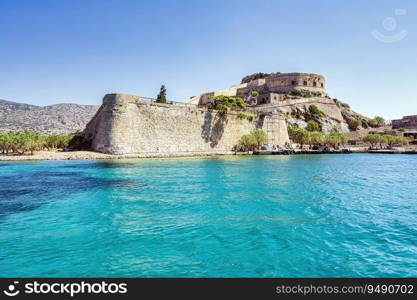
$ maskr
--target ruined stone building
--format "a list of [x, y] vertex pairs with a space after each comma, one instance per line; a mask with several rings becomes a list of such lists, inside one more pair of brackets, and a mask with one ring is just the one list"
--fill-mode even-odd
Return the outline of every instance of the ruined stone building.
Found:
[[411, 138], [417, 139], [417, 115], [414, 115], [410, 116], [406, 116], [401, 119], [392, 121], [392, 128], [395, 129], [400, 129], [400, 128], [404, 129], [403, 133], [403, 136]]
[[326, 83], [325, 79], [322, 75], [307, 73], [257, 73], [244, 77], [239, 85], [235, 85], [229, 88], [203, 94], [192, 98], [189, 103], [190, 103], [202, 106], [209, 104], [214, 96], [221, 95], [233, 96], [242, 98], [250, 105], [277, 104], [293, 91], [296, 90], [307, 90], [318, 96], [323, 97], [327, 96], [325, 85]]
[[393, 129], [398, 129], [400, 128], [417, 130], [417, 115], [414, 115], [410, 116], [406, 116], [399, 120], [392, 120], [392, 125]]

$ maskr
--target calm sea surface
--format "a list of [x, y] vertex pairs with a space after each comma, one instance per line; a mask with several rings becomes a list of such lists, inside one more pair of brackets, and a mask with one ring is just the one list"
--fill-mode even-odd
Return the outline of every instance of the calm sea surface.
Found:
[[72, 161], [0, 163], [0, 277], [360, 277], [365, 276], [388, 277], [417, 277], [417, 156], [352, 154], [348, 155], [329, 155], [234, 157], [164, 160]]

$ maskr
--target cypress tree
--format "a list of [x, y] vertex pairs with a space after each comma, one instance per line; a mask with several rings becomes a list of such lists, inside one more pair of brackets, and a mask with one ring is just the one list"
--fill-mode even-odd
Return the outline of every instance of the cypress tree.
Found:
[[156, 102], [165, 103], [167, 103], [166, 94], [166, 89], [165, 85], [161, 85], [160, 91], [158, 95], [157, 94], [157, 98]]

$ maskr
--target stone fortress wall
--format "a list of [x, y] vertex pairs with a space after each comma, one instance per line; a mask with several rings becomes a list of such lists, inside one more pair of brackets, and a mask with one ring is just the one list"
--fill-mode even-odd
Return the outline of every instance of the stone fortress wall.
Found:
[[175, 105], [145, 102], [141, 101], [139, 96], [120, 94], [109, 94], [104, 97], [102, 105], [97, 113], [87, 126], [83, 134], [84, 139], [91, 141], [91, 150], [111, 154], [144, 154], [149, 153], [153, 156], [162, 156], [172, 154], [221, 154], [230, 153], [243, 135], [250, 133], [257, 128], [274, 133], [269, 137], [278, 145], [283, 145], [289, 141], [285, 119], [283, 114], [272, 120], [271, 116], [266, 115], [251, 121], [239, 118], [237, 113], [229, 112], [225, 115], [192, 105]]

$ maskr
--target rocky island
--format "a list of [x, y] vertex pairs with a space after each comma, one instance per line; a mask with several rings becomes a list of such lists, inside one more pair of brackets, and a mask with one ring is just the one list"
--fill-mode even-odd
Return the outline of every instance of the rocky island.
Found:
[[[109, 94], [104, 97], [102, 105], [79, 138], [89, 150], [111, 154], [139, 154], [156, 156], [198, 154], [227, 154], [235, 150], [242, 136], [259, 129], [267, 133], [268, 139], [265, 146], [269, 149], [290, 147], [290, 139], [288, 133], [288, 126], [297, 126], [305, 129], [314, 118], [323, 133], [338, 132], [349, 132], [349, 120], [358, 119], [367, 122], [369, 119], [351, 110], [347, 105], [329, 97], [325, 88], [325, 78], [319, 74], [296, 73], [258, 73], [243, 78], [241, 84], [217, 91], [203, 94], [192, 98], [189, 102], [181, 104], [150, 102], [140, 96], [121, 94]], [[245, 103], [236, 109], [228, 107], [222, 108], [216, 107], [216, 102], [222, 99], [239, 99]], [[311, 109], [316, 109], [320, 116], [311, 116]]]
[[[382, 118], [371, 119], [352, 110], [349, 105], [329, 96], [326, 90], [326, 79], [323, 75], [308, 73], [256, 73], [244, 77], [238, 85], [192, 97], [188, 102], [174, 102], [163, 99], [153, 99], [135, 95], [121, 94], [108, 94], [104, 96], [102, 105], [98, 109], [94, 106], [88, 107], [87, 114], [74, 114], [78, 121], [65, 121], [64, 124], [77, 124], [83, 126], [84, 116], [96, 112], [83, 130], [77, 133], [66, 149], [71, 151], [56, 153], [48, 152], [30, 156], [19, 156], [19, 159], [97, 159], [139, 157], [168, 157], [218, 155], [254, 152], [260, 154], [320, 153], [331, 147], [337, 152], [367, 152], [369, 146], [380, 145], [381, 150], [384, 143], [393, 152], [393, 146], [403, 146], [409, 142], [405, 137], [416, 138], [410, 131], [399, 128], [401, 124], [414, 124], [412, 118], [408, 117], [403, 121], [394, 121], [394, 126], [386, 126]], [[42, 108], [26, 106], [25, 110], [39, 112]], [[1, 156], [3, 160], [16, 160], [16, 156]], [[258, 140], [250, 144], [249, 140], [253, 139], [254, 134], [258, 134]], [[63, 115], [57, 114], [58, 120], [63, 120]], [[407, 149], [411, 153], [416, 149]]]

